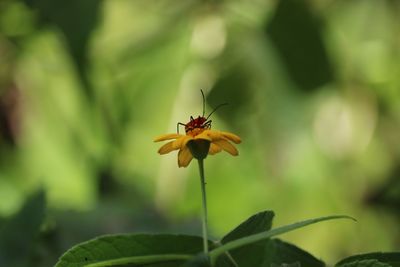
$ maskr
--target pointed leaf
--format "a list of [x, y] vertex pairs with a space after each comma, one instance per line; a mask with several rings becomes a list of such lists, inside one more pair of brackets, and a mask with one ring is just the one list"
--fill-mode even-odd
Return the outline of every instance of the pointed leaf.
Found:
[[[268, 231], [272, 226], [272, 222], [274, 215], [274, 211], [263, 211], [252, 216], [238, 226], [224, 237], [221, 241], [222, 244], [250, 235], [259, 233], [264, 231]], [[259, 266], [263, 259], [265, 245], [267, 241], [263, 240], [240, 248], [236, 250], [227, 253], [227, 258], [231, 257], [230, 262], [235, 266], [234, 264], [241, 266]], [[216, 266], [222, 265], [221, 259], [219, 259]], [[224, 263], [225, 265], [228, 263]]]
[[215, 249], [209, 253], [210, 259], [212, 263], [215, 263], [219, 256], [236, 250], [242, 247], [264, 240], [268, 240], [269, 238], [295, 230], [312, 224], [324, 221], [336, 219], [350, 219], [355, 220], [354, 218], [347, 216], [339, 215], [337, 216], [330, 216], [307, 220], [288, 225], [280, 227], [267, 231], [262, 232], [231, 241]]
[[[304, 266], [315, 267], [325, 266], [323, 262], [317, 259], [310, 254], [302, 250], [291, 244], [282, 241], [278, 239], [268, 239], [236, 249], [230, 252], [229, 254], [238, 266], [270, 266], [284, 264], [296, 264], [298, 263]], [[221, 242], [223, 244], [236, 239], [261, 232], [270, 230], [274, 214], [272, 211], [265, 211], [254, 215], [241, 224], [223, 238]], [[221, 265], [221, 260], [217, 260], [217, 266]]]
[[272, 221], [274, 216], [274, 211], [264, 211], [256, 214], [250, 217], [222, 238], [221, 243], [224, 244], [230, 241], [253, 234], [259, 233], [271, 229], [272, 225]]

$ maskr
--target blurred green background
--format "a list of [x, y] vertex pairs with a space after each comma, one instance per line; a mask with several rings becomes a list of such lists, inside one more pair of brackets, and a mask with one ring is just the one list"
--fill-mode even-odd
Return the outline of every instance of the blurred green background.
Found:
[[207, 93], [207, 112], [220, 103], [229, 102], [229, 106], [220, 109], [213, 116], [213, 128], [237, 133], [242, 139], [239, 158], [221, 153], [206, 160], [210, 232], [216, 239], [257, 211], [269, 209], [276, 212], [275, 226], [309, 218], [332, 214], [348, 214], [358, 219], [358, 223], [326, 223], [285, 235], [284, 238], [330, 263], [350, 254], [372, 251], [399, 250], [400, 243], [400, 2], [392, 0], [291, 0], [279, 1], [257, 0], [202, 1], [130, 0], [0, 0], [0, 218], [0, 227], [19, 210], [29, 196], [40, 188], [46, 191], [48, 209], [44, 226], [28, 254], [27, 266], [52, 266], [59, 255], [72, 245], [100, 234], [143, 231], [200, 234], [200, 190], [196, 163], [185, 169], [178, 169], [176, 153], [160, 156], [156, 152], [160, 144], [152, 141], [155, 136], [176, 131], [176, 122], [185, 122], [202, 112], [201, 88]]

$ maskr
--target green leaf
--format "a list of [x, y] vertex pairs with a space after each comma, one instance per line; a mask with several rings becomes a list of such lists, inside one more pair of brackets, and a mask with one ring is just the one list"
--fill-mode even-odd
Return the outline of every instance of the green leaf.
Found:
[[352, 217], [346, 216], [341, 215], [339, 216], [330, 216], [307, 220], [289, 225], [284, 226], [273, 229], [269, 231], [265, 231], [238, 239], [227, 243], [215, 249], [209, 253], [211, 263], [215, 263], [217, 259], [220, 255], [225, 254], [228, 250], [231, 254], [235, 250], [242, 247], [259, 241], [266, 240], [272, 237], [288, 232], [316, 223], [328, 220], [339, 219], [350, 219], [354, 220]]
[[[359, 267], [364, 266], [382, 266], [387, 266], [400, 267], [400, 252], [385, 252], [387, 253], [380, 252], [376, 252], [374, 253], [370, 253], [351, 256], [342, 260], [335, 265], [337, 267], [351, 267], [355, 266]], [[368, 264], [372, 264], [373, 261], [375, 265], [365, 265]], [[387, 265], [382, 265], [383, 264], [389, 264]]]
[[[209, 259], [204, 253], [202, 253], [200, 254], [183, 264], [182, 267], [211, 267]], [[218, 265], [216, 266], [220, 267], [224, 267], [225, 265], [222, 266]]]
[[[225, 244], [231, 241], [254, 234], [262, 232], [267, 231], [272, 228], [272, 221], [274, 216], [274, 212], [270, 211], [263, 211], [252, 216], [242, 223], [229, 233], [221, 239], [221, 244]], [[229, 266], [233, 264], [233, 266], [254, 266], [258, 266], [262, 261], [264, 253], [264, 248], [267, 241], [260, 241], [255, 243], [247, 245], [231, 252], [227, 256], [227, 258], [231, 257], [230, 263], [224, 262], [226, 260], [218, 259], [217, 266]]]
[[269, 267], [274, 265], [279, 266], [286, 264], [285, 266], [295, 266], [320, 267], [324, 267], [325, 265], [324, 263], [305, 251], [292, 244], [282, 241], [278, 239], [273, 239], [268, 241], [265, 247], [264, 258], [263, 262], [261, 266]]
[[224, 244], [231, 241], [250, 235], [266, 231], [271, 229], [274, 216], [274, 211], [264, 211], [256, 214], [250, 217], [222, 238], [221, 243]]
[[30, 254], [34, 240], [38, 234], [45, 215], [45, 196], [44, 191], [40, 190], [29, 198], [26, 201], [24, 205], [19, 212], [7, 221], [0, 230], [0, 266], [24, 266]]
[[[207, 95], [207, 102], [211, 107], [215, 107], [222, 103], [226, 102], [228, 94], [230, 105], [228, 105], [218, 111], [218, 116], [224, 119], [225, 122], [235, 127], [240, 127], [240, 122], [244, 113], [248, 113], [249, 103], [252, 103], [256, 97], [252, 84], [254, 73], [245, 66], [249, 63], [239, 58], [235, 64], [219, 75], [213, 88]], [[246, 91], [242, 89], [246, 87]]]
[[316, 17], [311, 9], [309, 1], [297, 0], [286, 0], [284, 1], [279, 1], [275, 14], [267, 26], [267, 34], [272, 40], [290, 75], [300, 88], [304, 90], [311, 90], [328, 82], [333, 79], [333, 72], [322, 37], [320, 20]]
[[91, 98], [93, 93], [86, 75], [87, 69], [89, 43], [92, 32], [97, 27], [101, 12], [101, 9], [103, 2], [102, 0], [87, 0], [83, 1], [79, 0], [70, 0], [66, 1], [62, 0], [23, 0], [26, 4], [37, 12], [40, 22], [44, 25], [56, 26], [65, 37], [66, 47], [70, 53], [81, 80], [84, 86], [85, 92]]
[[[237, 266], [279, 266], [282, 264], [295, 264], [299, 263], [303, 266], [314, 267], [321, 267], [325, 264], [308, 253], [295, 246], [277, 239], [267, 239], [239, 248], [230, 252], [230, 254]], [[229, 233], [221, 240], [222, 244], [250, 235], [270, 230], [272, 225], [274, 214], [272, 211], [263, 211], [252, 216]], [[222, 262], [219, 258], [216, 266], [229, 266], [226, 262]]]
[[400, 206], [400, 179], [398, 179], [400, 175], [400, 166], [399, 166], [392, 170], [388, 178], [384, 183], [384, 184], [373, 190], [368, 196], [367, 200], [369, 204], [376, 205], [380, 205], [389, 208], [394, 210], [392, 211], [398, 211]]
[[140, 266], [144, 264], [152, 266], [176, 266], [190, 259], [194, 255], [202, 251], [202, 238], [196, 236], [157, 234], [153, 235], [149, 234], [123, 234], [115, 235], [103, 236], [80, 244], [67, 251], [60, 259], [55, 267], [79, 267], [84, 266], [89, 267], [112, 266], [127, 264], [135, 264], [135, 266]]
[[360, 260], [362, 261], [357, 261], [349, 263], [342, 265], [340, 266], [347, 267], [391, 267], [393, 266], [385, 263], [383, 263], [377, 260]]

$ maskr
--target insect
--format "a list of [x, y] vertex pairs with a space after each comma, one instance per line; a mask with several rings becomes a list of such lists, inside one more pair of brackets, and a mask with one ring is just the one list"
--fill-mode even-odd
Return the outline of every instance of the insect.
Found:
[[203, 109], [202, 116], [199, 115], [197, 118], [193, 118], [193, 116], [190, 116], [190, 120], [189, 122], [185, 124], [180, 122], [177, 123], [177, 133], [179, 133], [179, 127], [180, 125], [185, 127], [185, 130], [186, 134], [197, 128], [206, 129], [210, 129], [212, 120], [209, 120], [210, 116], [218, 109], [223, 106], [228, 104], [229, 103], [224, 103], [219, 105], [215, 108], [213, 110], [206, 118], [205, 115], [205, 98], [204, 91], [200, 90], [202, 95], [203, 103]]

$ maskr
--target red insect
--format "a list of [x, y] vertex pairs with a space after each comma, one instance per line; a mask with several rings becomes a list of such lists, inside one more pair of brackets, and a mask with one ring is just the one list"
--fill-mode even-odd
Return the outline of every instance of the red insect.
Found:
[[201, 89], [201, 92], [203, 100], [203, 112], [201, 117], [200, 114], [197, 118], [193, 118], [193, 116], [190, 116], [190, 120], [189, 122], [185, 124], [180, 122], [177, 123], [177, 133], [179, 133], [179, 125], [185, 126], [185, 130], [186, 134], [197, 128], [206, 129], [210, 129], [212, 120], [209, 120], [209, 117], [218, 109], [223, 106], [228, 104], [229, 103], [225, 103], [218, 105], [206, 118], [205, 115], [205, 97], [203, 92]]

